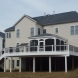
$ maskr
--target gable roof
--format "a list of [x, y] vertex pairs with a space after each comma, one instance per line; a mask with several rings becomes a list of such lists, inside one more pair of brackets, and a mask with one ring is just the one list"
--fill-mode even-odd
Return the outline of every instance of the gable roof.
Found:
[[5, 34], [2, 32], [0, 32], [0, 38], [1, 36], [4, 40], [5, 37]]
[[20, 19], [16, 24], [14, 24], [14, 26], [9, 28], [5, 30], [5, 32], [12, 31], [16, 30], [15, 29], [15, 26], [18, 22], [21, 22], [19, 21], [24, 18], [23, 17], [25, 17], [25, 16], [34, 21], [38, 23], [43, 26], [57, 24], [59, 24], [73, 22], [77, 22], [78, 20], [78, 13], [75, 11], [70, 11], [72, 12], [68, 12], [56, 14], [43, 16], [35, 17], [33, 18], [29, 16], [25, 15]]
[[15, 26], [25, 17], [26, 17], [32, 21], [35, 22], [37, 22], [29, 16], [28, 15], [24, 15], [11, 27], [6, 29], [5, 32], [12, 31], [16, 30], [15, 29]]

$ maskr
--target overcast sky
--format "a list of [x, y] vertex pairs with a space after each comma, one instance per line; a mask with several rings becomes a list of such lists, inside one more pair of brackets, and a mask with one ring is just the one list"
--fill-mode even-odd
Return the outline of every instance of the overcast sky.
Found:
[[73, 11], [77, 11], [78, 13], [78, 0], [0, 0], [0, 31], [4, 31], [5, 29], [14, 25], [19, 19], [20, 18], [25, 14], [26, 14], [32, 17], [41, 16], [45, 14], [43, 13], [49, 14], [53, 14], [53, 12], [54, 10], [56, 14], [59, 13]]

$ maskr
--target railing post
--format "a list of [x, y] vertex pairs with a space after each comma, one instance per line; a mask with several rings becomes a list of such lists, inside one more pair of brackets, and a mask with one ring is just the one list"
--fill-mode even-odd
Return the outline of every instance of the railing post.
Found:
[[8, 54], [10, 52], [10, 48], [8, 48]]
[[39, 53], [39, 46], [37, 46], [37, 50]]
[[52, 53], [53, 51], [53, 44], [52, 46]]
[[24, 52], [26, 52], [26, 47], [24, 45]]
[[68, 46], [68, 53], [69, 51], [69, 44]]

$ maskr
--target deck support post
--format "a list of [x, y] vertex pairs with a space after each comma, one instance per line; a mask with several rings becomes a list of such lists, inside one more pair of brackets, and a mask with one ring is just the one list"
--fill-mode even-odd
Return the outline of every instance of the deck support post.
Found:
[[6, 72], [6, 58], [4, 58], [4, 72]]
[[65, 56], [65, 71], [67, 74], [67, 56]]
[[72, 58], [72, 70], [74, 70], [74, 55]]
[[33, 57], [33, 73], [35, 73], [35, 57]]
[[10, 59], [10, 72], [12, 72], [12, 56]]
[[51, 56], [49, 56], [49, 73], [51, 73]]
[[21, 57], [19, 57], [19, 72], [21, 72]]

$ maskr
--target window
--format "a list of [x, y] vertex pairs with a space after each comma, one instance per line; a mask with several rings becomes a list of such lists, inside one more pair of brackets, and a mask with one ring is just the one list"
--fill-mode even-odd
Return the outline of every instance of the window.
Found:
[[8, 38], [8, 33], [6, 34], [7, 36], [6, 37]]
[[12, 60], [12, 67], [14, 70], [14, 60]]
[[77, 35], [78, 33], [78, 25], [74, 26], [71, 26], [71, 35]]
[[30, 34], [32, 36], [34, 36], [34, 28], [32, 26]]
[[18, 39], [20, 36], [20, 29], [17, 29], [16, 35]]
[[38, 35], [40, 35], [40, 28], [38, 28]]
[[47, 33], [46, 32], [46, 29], [43, 29], [43, 34]]
[[6, 35], [7, 38], [11, 38], [11, 33], [9, 31]]
[[19, 66], [19, 60], [17, 60], [17, 66]]
[[58, 28], [55, 28], [55, 33], [58, 33]]
[[75, 33], [75, 31], [74, 28], [75, 30], [74, 26], [71, 26], [71, 35], [74, 35]]
[[75, 27], [75, 34], [78, 34], [78, 25], [76, 26]]
[[7, 34], [9, 35], [9, 38], [11, 38], [11, 33]]

